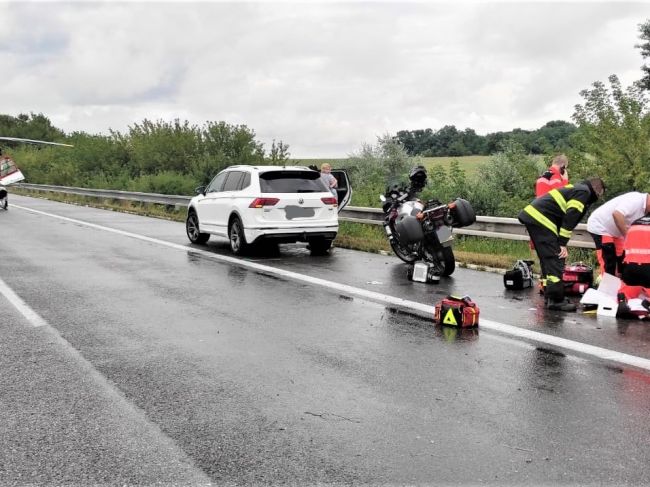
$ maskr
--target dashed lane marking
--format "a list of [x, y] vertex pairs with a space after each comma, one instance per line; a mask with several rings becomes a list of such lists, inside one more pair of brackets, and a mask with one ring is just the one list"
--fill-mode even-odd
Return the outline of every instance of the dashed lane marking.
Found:
[[[376, 302], [381, 304], [399, 308], [429, 319], [434, 316], [434, 306], [424, 304], [314, 277], [232, 257], [217, 254], [185, 245], [181, 245], [125, 231], [12, 204], [12, 207], [56, 219], [120, 235], [186, 252], [192, 252], [214, 260], [225, 262], [267, 273], [273, 274], [297, 281], [304, 282], [333, 290], [337, 292]], [[481, 329], [492, 330], [499, 333], [529, 341], [543, 343], [577, 353], [650, 371], [650, 360], [644, 358], [546, 334], [513, 326], [487, 319], [481, 318], [480, 325]], [[29, 310], [26, 304], [21, 300], [22, 305]]]

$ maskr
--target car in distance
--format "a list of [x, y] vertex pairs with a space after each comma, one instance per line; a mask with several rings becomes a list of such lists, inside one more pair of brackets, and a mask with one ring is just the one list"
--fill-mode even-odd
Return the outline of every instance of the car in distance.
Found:
[[265, 242], [276, 243], [308, 242], [312, 254], [324, 254], [329, 250], [338, 231], [338, 212], [350, 201], [351, 191], [347, 174], [341, 170], [332, 171], [338, 182], [338, 202], [322, 180], [319, 172], [303, 166], [258, 166], [238, 165], [229, 167], [218, 173], [208, 185], [196, 189], [197, 194], [189, 203], [185, 229], [191, 243], [200, 244], [207, 242], [211, 235], [228, 238], [232, 252], [237, 255], [244, 253], [254, 244], [263, 246]]

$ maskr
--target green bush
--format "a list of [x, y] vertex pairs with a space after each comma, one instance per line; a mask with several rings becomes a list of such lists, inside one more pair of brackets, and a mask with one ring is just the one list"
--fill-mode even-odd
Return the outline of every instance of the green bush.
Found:
[[[271, 147], [271, 152], [267, 157], [262, 143], [255, 140], [255, 132], [242, 125], [231, 125], [224, 122], [207, 122], [203, 127], [176, 120], [172, 122], [146, 120], [133, 125], [124, 133], [113, 131], [108, 135], [91, 135], [81, 132], [72, 133], [65, 141], [73, 144], [74, 148], [43, 146], [15, 145], [10, 152], [30, 183], [154, 192], [168, 194], [193, 194], [196, 187], [207, 183], [221, 170], [234, 164], [282, 164], [289, 158], [288, 146], [281, 141]], [[20, 120], [0, 116], [0, 125], [4, 122], [19, 125]], [[34, 123], [37, 128], [43, 124], [39, 117]], [[57, 132], [50, 135], [63, 137], [63, 132]], [[24, 133], [17, 132], [16, 136], [25, 137]]]

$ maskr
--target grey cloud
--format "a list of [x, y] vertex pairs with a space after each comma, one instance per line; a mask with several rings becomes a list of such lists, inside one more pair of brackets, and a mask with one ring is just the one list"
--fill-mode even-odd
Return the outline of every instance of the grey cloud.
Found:
[[296, 157], [344, 157], [365, 142], [373, 143], [376, 136], [403, 129], [438, 128], [448, 123], [482, 133], [519, 127], [531, 129], [553, 119], [570, 117], [580, 90], [612, 73], [640, 74], [641, 57], [634, 47], [637, 24], [643, 22], [649, 10], [644, 4], [598, 3], [436, 3], [340, 2], [318, 3], [127, 2], [77, 3], [0, 4], [0, 17], [8, 19], [8, 30], [0, 32], [0, 61], [8, 70], [0, 91], [7, 110], [44, 112], [65, 129], [105, 132], [110, 128], [121, 130], [143, 118], [185, 118], [196, 124], [215, 119], [248, 125], [266, 143], [282, 139]]

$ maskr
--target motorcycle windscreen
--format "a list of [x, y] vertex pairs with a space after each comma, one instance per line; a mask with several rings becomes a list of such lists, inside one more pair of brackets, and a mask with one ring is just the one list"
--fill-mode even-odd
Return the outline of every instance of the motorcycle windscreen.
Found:
[[6, 157], [0, 160], [0, 184], [7, 186], [7, 185], [19, 182], [25, 179], [21, 171], [17, 167], [14, 161], [10, 157]]

